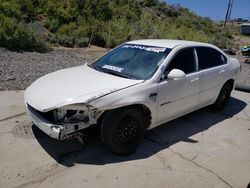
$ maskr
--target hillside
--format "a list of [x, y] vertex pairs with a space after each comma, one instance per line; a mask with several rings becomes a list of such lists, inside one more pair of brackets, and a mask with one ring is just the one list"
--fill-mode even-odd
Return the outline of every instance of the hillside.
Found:
[[84, 47], [90, 45], [94, 45], [111, 48], [125, 41], [136, 39], [149, 38], [159, 38], [182, 39], [200, 41], [213, 43], [221, 47], [231, 44], [232, 36], [230, 32], [222, 30], [220, 26], [207, 18], [203, 18], [185, 8], [178, 6], [171, 6], [159, 0], [66, 0], [62, 1], [52, 0], [2, 0], [0, 6], [0, 45], [8, 49], [15, 50], [42, 51], [48, 50], [51, 46], [80, 47]]

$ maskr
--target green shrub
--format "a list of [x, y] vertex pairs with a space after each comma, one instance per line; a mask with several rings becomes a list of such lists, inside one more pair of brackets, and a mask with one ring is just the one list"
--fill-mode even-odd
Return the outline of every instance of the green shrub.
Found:
[[89, 39], [88, 35], [89, 31], [88, 27], [83, 26], [77, 26], [76, 23], [70, 23], [64, 25], [59, 28], [56, 34], [56, 42], [63, 46], [70, 47], [75, 47], [73, 46], [80, 47], [84, 47], [88, 46], [89, 40]]
[[0, 3], [0, 12], [6, 16], [11, 17], [13, 17], [19, 20], [20, 20], [22, 13], [21, 15], [20, 7], [19, 5], [10, 1], [4, 1]]
[[89, 43], [89, 39], [90, 40], [88, 36], [89, 32], [89, 28], [87, 27], [85, 26], [87, 25], [82, 25], [78, 27], [74, 34], [75, 38], [75, 46], [78, 47], [87, 47]]
[[[60, 45], [70, 47], [84, 47], [90, 44], [99, 46], [112, 47], [116, 46], [126, 41], [135, 39], [156, 38], [181, 39], [206, 42], [208, 41], [219, 46], [226, 45], [231, 45], [233, 41], [233, 35], [237, 34], [237, 29], [230, 28], [226, 31], [222, 31], [222, 26], [216, 24], [208, 18], [203, 18], [188, 9], [178, 5], [174, 6], [168, 5], [165, 1], [155, 0], [67, 0], [61, 1], [55, 0], [1, 0], [0, 7], [0, 34], [1, 46], [11, 49], [34, 50], [47, 48], [44, 39], [54, 45]], [[39, 27], [27, 27], [36, 21], [40, 23]]]
[[13, 3], [11, 4], [15, 5], [13, 4], [18, 4], [20, 6], [20, 10], [22, 13], [22, 17], [24, 20], [28, 22], [29, 21], [34, 21], [35, 19], [36, 13], [36, 9], [37, 7], [33, 4], [37, 1], [35, 0], [14, 0], [12, 1]]
[[105, 42], [106, 46], [107, 47], [112, 48], [126, 41], [131, 40], [131, 29], [125, 19], [117, 19], [119, 20], [115, 20], [109, 21], [110, 22], [104, 24], [103, 27], [101, 34], [102, 37]]
[[73, 32], [74, 34], [77, 29], [76, 23], [73, 22], [68, 24], [63, 25], [58, 29], [57, 34], [64, 35], [72, 35]]
[[89, 38], [85, 37], [83, 38], [77, 38], [79, 39], [75, 40], [75, 44], [74, 47], [87, 47], [89, 43]]
[[59, 21], [57, 19], [53, 18], [47, 18], [44, 25], [50, 32], [54, 32], [53, 33], [57, 31], [60, 25]]
[[234, 45], [233, 41], [233, 37], [231, 33], [227, 30], [225, 28], [222, 30], [220, 30], [215, 33], [210, 37], [209, 42], [221, 48], [238, 48], [238, 46], [236, 45]]
[[2, 47], [6, 47], [7, 49], [16, 50], [29, 50], [34, 51], [32, 50], [41, 51], [47, 51], [48, 47], [45, 42], [40, 38], [32, 31], [28, 29], [26, 25], [20, 22], [18, 23], [15, 19], [6, 17], [2, 14], [0, 14], [0, 21], [1, 19], [0, 26], [0, 42]]
[[156, 6], [159, 2], [159, 0], [144, 0], [144, 5], [147, 6]]

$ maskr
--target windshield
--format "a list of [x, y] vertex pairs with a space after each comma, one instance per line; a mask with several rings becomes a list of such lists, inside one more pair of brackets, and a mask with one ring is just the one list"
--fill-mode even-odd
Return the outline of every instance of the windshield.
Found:
[[116, 48], [99, 59], [94, 63], [90, 65], [92, 67], [100, 71], [115, 75], [132, 79], [147, 79], [153, 75], [162, 61], [169, 53], [172, 50], [167, 48], [162, 47], [158, 47], [138, 45], [129, 44], [125, 44], [117, 48]]

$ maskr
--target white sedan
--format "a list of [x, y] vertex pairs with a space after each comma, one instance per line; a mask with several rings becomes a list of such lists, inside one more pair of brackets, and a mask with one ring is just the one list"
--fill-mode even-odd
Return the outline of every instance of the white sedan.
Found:
[[143, 139], [145, 130], [150, 129], [191, 112], [209, 105], [218, 110], [222, 110], [227, 104], [237, 76], [240, 70], [240, 65], [239, 61], [228, 56], [220, 49], [210, 44], [178, 40], [139, 40], [125, 43], [115, 48], [92, 64], [60, 70], [44, 76], [35, 81], [25, 92], [25, 102], [28, 113], [35, 125], [51, 137], [61, 140], [82, 136], [81, 130], [94, 125], [100, 126], [102, 141], [112, 152], [123, 155], [131, 153], [135, 151], [139, 143]]

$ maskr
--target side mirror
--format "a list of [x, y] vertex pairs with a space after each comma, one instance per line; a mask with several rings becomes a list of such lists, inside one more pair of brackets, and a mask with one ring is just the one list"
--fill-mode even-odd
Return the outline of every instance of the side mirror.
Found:
[[167, 76], [167, 78], [172, 79], [176, 79], [185, 77], [186, 74], [181, 70], [179, 69], [175, 69], [171, 70]]

